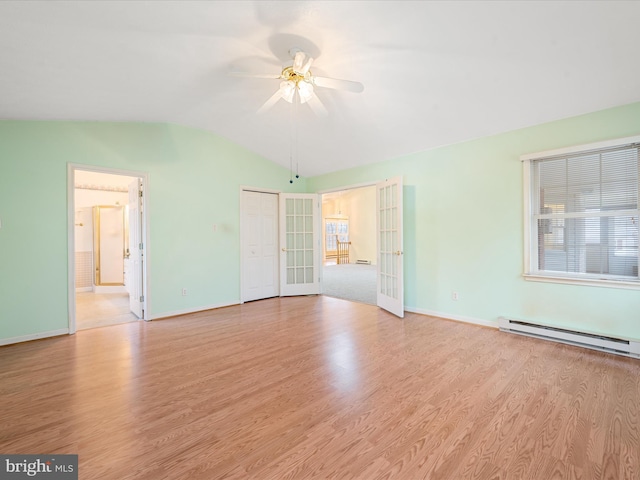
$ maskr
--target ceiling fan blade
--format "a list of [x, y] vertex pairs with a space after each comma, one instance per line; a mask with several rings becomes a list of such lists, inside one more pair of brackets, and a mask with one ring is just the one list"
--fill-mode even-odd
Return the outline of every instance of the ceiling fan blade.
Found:
[[315, 86], [334, 89], [348, 91], [356, 93], [360, 93], [364, 91], [364, 86], [362, 83], [354, 81], [337, 79], [333, 78], [313, 76], [312, 81]]
[[324, 105], [314, 92], [306, 102], [314, 113], [318, 116], [323, 117], [328, 116], [328, 112]]
[[266, 112], [282, 98], [282, 94], [280, 90], [278, 90], [263, 104], [257, 112], [257, 114], [261, 114]]
[[304, 76], [309, 70], [314, 59], [304, 52], [299, 50], [295, 53], [293, 66], [292, 67], [295, 73], [300, 74], [298, 75]]
[[252, 78], [260, 78], [275, 79], [279, 79], [281, 78], [281, 74], [273, 74], [269, 73], [259, 74], [243, 72], [229, 72], [230, 77], [231, 76], [237, 77]]

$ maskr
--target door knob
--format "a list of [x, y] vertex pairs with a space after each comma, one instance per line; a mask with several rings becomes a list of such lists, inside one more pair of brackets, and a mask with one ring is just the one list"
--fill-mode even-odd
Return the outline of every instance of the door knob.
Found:
[[286, 248], [282, 248], [282, 252], [286, 252], [287, 251]]
[[402, 252], [398, 250], [398, 251], [395, 252], [395, 254], [399, 256], [403, 254], [403, 252]]

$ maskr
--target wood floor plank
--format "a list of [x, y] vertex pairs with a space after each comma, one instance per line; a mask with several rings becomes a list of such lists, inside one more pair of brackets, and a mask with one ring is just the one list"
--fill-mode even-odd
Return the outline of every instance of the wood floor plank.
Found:
[[146, 323], [132, 323], [82, 331], [75, 335], [0, 347], [0, 453], [78, 453], [81, 479], [308, 479], [576, 479], [636, 479], [640, 466], [640, 361], [499, 332], [491, 329], [414, 314], [399, 319], [375, 307], [321, 296], [272, 299]]

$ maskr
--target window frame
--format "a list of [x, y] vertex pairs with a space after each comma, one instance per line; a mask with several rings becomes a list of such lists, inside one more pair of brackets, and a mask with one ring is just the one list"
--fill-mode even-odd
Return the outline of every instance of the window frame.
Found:
[[[329, 250], [329, 236], [335, 237], [336, 241], [341, 237], [346, 236], [346, 240], [339, 240], [348, 242], [349, 240], [350, 227], [349, 222], [349, 218], [345, 216], [328, 216], [323, 219], [323, 223], [324, 229], [323, 228], [324, 244], [324, 254], [325, 260], [336, 258], [338, 254], [337, 245], [335, 250]], [[327, 225], [330, 223], [336, 223], [336, 233], [327, 234]], [[346, 233], [340, 233], [338, 227], [341, 222], [346, 223]]]
[[[536, 242], [531, 238], [535, 231], [533, 223], [535, 213], [533, 210], [535, 203], [532, 199], [531, 170], [532, 161], [550, 157], [576, 154], [640, 143], [640, 135], [621, 138], [592, 143], [521, 155], [520, 160], [522, 164], [523, 176], [524, 208], [524, 256], [523, 275], [524, 279], [530, 281], [576, 285], [591, 285], [627, 289], [640, 290], [640, 275], [634, 279], [624, 278], [603, 278], [596, 274], [580, 274], [537, 270], [537, 261], [538, 255]], [[640, 245], [639, 243], [637, 255], [640, 265]], [[640, 190], [640, 174], [639, 176], [639, 192]]]

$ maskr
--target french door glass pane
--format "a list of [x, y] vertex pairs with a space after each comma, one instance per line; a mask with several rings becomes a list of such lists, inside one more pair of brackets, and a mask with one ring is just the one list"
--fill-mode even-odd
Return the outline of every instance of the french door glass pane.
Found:
[[397, 298], [398, 292], [398, 256], [394, 253], [399, 250], [397, 225], [398, 225], [397, 187], [396, 184], [380, 189], [380, 210], [379, 214], [380, 230], [380, 243], [379, 247], [380, 253], [380, 290], [382, 294], [393, 298]]
[[[298, 284], [313, 283], [314, 274], [313, 243], [313, 201], [310, 199], [286, 199], [285, 211], [286, 213], [286, 220], [285, 225], [286, 231], [287, 253], [286, 257], [287, 275], [287, 284]], [[332, 228], [327, 224], [327, 229]]]

